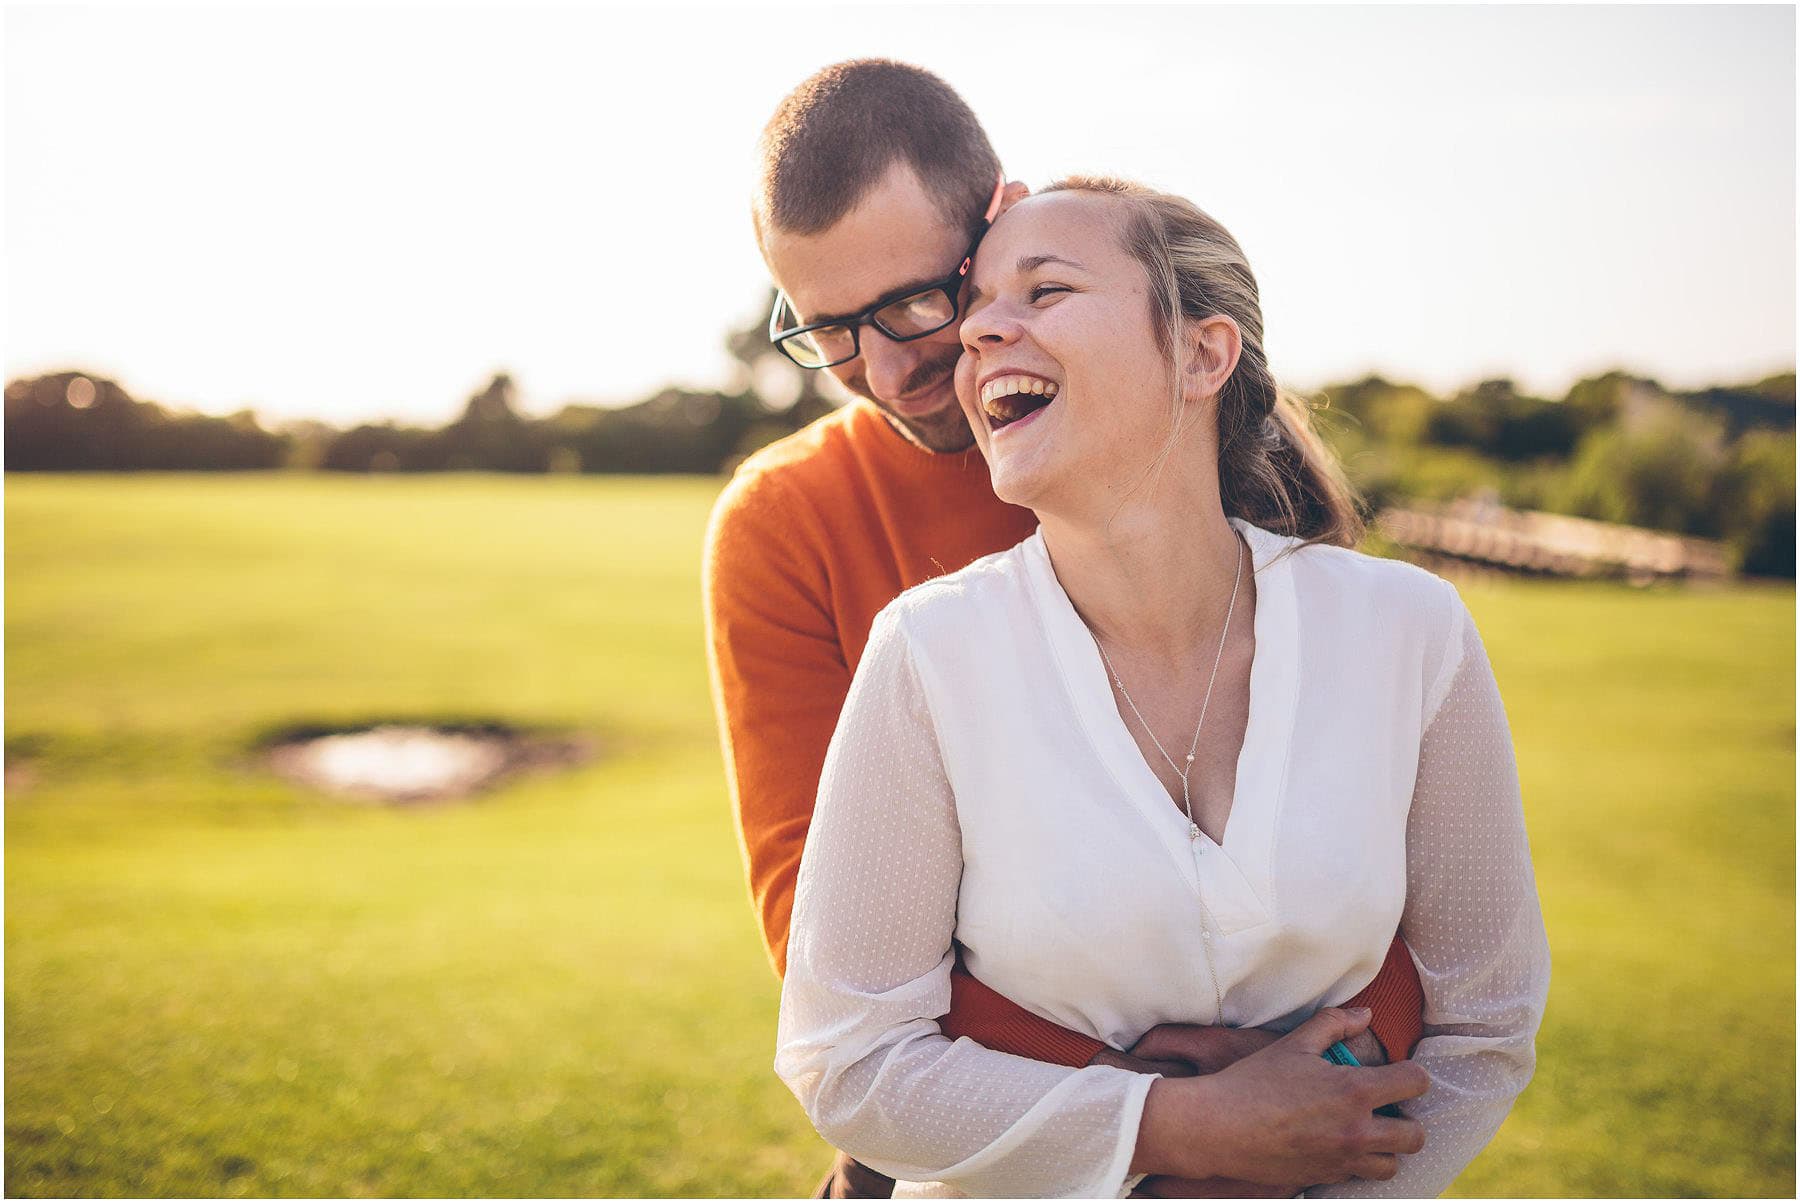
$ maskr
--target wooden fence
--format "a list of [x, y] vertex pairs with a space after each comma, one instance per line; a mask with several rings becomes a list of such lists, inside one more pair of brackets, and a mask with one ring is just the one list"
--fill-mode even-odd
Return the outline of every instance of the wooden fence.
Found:
[[1460, 568], [1571, 577], [1617, 578], [1640, 584], [1666, 580], [1720, 581], [1732, 573], [1721, 543], [1551, 513], [1511, 510], [1489, 500], [1466, 499], [1438, 505], [1420, 503], [1382, 511], [1375, 519], [1376, 528], [1414, 558], [1435, 570]]

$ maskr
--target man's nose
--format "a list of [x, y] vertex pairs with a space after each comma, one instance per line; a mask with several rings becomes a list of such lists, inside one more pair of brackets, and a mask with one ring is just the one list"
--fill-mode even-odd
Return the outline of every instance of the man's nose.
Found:
[[860, 339], [860, 347], [865, 366], [868, 386], [877, 398], [888, 399], [904, 395], [909, 378], [921, 361], [922, 345], [921, 341], [896, 342], [871, 325], [865, 328]]

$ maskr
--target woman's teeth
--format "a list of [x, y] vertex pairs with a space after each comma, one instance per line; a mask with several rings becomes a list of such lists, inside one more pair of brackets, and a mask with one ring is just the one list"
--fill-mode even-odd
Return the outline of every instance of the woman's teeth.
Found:
[[981, 399], [984, 410], [997, 428], [1023, 417], [1047, 404], [1056, 396], [1059, 387], [1056, 383], [1039, 378], [1021, 375], [995, 378], [981, 388]]
[[1023, 393], [1054, 397], [1058, 389], [1057, 384], [1040, 378], [1024, 376], [1007, 376], [989, 381], [981, 390], [981, 398], [984, 404], [999, 397]]

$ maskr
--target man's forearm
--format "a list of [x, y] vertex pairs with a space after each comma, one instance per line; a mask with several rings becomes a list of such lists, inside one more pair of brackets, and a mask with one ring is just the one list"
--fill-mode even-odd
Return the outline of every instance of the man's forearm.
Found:
[[1351, 1050], [1364, 1064], [1393, 1062], [1409, 1058], [1422, 1035], [1424, 999], [1422, 987], [1410, 952], [1397, 932], [1375, 978], [1359, 993], [1341, 1005], [1370, 1009], [1372, 1016], [1368, 1032], [1380, 1044], [1382, 1055], [1377, 1063], [1371, 1041], [1350, 1044]]
[[952, 974], [951, 1010], [939, 1020], [941, 1030], [952, 1039], [967, 1037], [988, 1048], [1052, 1064], [1078, 1068], [1093, 1063], [1096, 1056], [1110, 1050], [1104, 1042], [1055, 1024], [1023, 1008], [969, 975], [959, 964]]
[[[1100, 1041], [1037, 1016], [970, 976], [959, 963], [953, 972], [951, 1010], [940, 1019], [940, 1028], [953, 1039], [965, 1036], [989, 1048], [1049, 1063], [1077, 1067], [1103, 1063], [1140, 1072], [1179, 1076], [1182, 1062], [1192, 1067], [1184, 1072], [1213, 1072], [1261, 1046], [1256, 1041], [1232, 1038], [1230, 1029], [1207, 1030], [1193, 1025], [1161, 1025], [1127, 1052], [1116, 1051]], [[1421, 1028], [1423, 996], [1411, 955], [1397, 935], [1376, 978], [1344, 1006], [1367, 1007], [1373, 1014], [1369, 1029], [1347, 1043], [1359, 1062], [1366, 1065], [1384, 1064], [1408, 1056]]]

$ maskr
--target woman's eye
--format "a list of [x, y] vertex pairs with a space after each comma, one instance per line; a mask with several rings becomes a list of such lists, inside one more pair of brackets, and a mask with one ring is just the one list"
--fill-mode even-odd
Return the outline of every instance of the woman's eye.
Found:
[[1048, 295], [1067, 292], [1070, 290], [1064, 286], [1052, 284], [1040, 284], [1031, 289], [1029, 294], [1031, 302], [1035, 303]]

